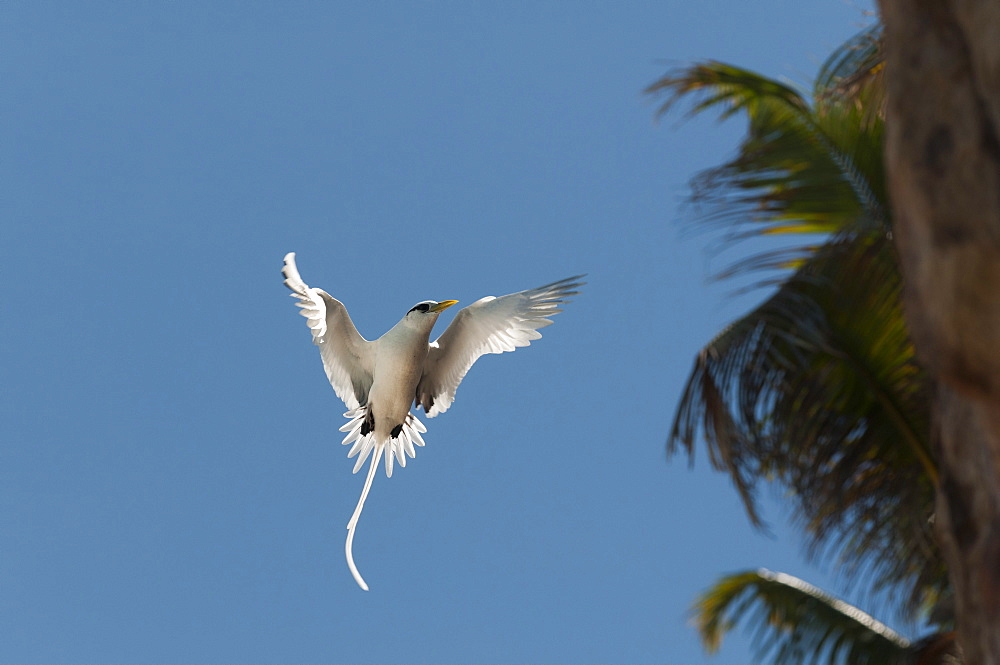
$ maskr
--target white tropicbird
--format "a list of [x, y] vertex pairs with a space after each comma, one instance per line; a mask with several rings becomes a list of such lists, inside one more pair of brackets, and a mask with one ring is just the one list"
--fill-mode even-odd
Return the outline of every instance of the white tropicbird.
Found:
[[391, 477], [394, 459], [405, 468], [406, 456], [415, 457], [414, 445], [425, 446], [421, 434], [427, 429], [410, 411], [411, 403], [423, 408], [428, 417], [434, 417], [450, 408], [460, 382], [477, 359], [485, 354], [513, 351], [542, 336], [537, 330], [553, 323], [548, 317], [563, 311], [557, 307], [582, 284], [579, 275], [533, 289], [498, 297], [486, 296], [460, 311], [439, 339], [429, 342], [430, 333], [440, 313], [458, 301], [420, 301], [399, 322], [376, 341], [367, 341], [358, 333], [344, 305], [321, 289], [306, 286], [296, 268], [294, 252], [284, 256], [283, 276], [312, 332], [313, 343], [319, 347], [326, 374], [337, 395], [347, 405], [344, 446], [353, 443], [347, 457], [358, 456], [353, 473], [361, 468], [374, 450], [362, 493], [348, 525], [345, 553], [352, 576], [362, 589], [369, 590], [353, 561], [352, 546], [356, 525], [368, 495], [380, 457], [384, 456], [386, 476]]

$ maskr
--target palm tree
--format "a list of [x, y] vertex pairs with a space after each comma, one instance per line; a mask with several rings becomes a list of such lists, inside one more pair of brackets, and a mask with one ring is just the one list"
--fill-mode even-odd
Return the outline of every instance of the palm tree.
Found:
[[682, 449], [692, 458], [698, 438], [704, 439], [712, 465], [729, 473], [753, 522], [762, 526], [756, 500], [762, 482], [782, 487], [793, 497], [793, 514], [806, 531], [809, 553], [839, 563], [847, 579], [872, 588], [905, 590], [904, 614], [913, 617], [929, 611], [948, 590], [947, 572], [932, 533], [937, 466], [931, 447], [930, 402], [934, 385], [917, 359], [901, 309], [901, 281], [882, 164], [883, 96], [879, 26], [854, 36], [828, 59], [809, 95], [786, 84], [731, 65], [711, 61], [668, 73], [648, 88], [648, 93], [665, 96], [661, 114], [681, 100], [694, 100], [691, 114], [717, 109], [724, 119], [740, 113], [748, 119], [748, 131], [733, 160], [695, 177], [692, 197], [707, 210], [700, 220], [711, 228], [723, 228], [728, 239], [784, 235], [801, 239], [801, 244], [755, 255], [729, 268], [722, 276], [763, 270], [773, 290], [764, 302], [726, 328], [699, 353], [676, 412], [667, 450], [672, 454]]

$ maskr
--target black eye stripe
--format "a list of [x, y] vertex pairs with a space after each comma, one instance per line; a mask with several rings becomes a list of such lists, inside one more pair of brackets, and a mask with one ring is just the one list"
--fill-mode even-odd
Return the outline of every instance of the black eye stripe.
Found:
[[428, 312], [430, 305], [426, 303], [421, 303], [411, 308], [410, 312], [417, 311]]

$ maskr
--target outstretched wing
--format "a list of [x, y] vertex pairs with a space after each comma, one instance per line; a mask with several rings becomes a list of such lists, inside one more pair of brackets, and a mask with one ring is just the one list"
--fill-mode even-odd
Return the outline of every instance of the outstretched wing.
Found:
[[366, 403], [372, 382], [374, 362], [373, 343], [367, 341], [358, 333], [344, 305], [323, 290], [309, 287], [301, 278], [295, 263], [295, 255], [292, 251], [284, 257], [284, 284], [291, 290], [312, 333], [313, 343], [318, 346], [327, 376], [338, 397], [342, 399], [348, 409], [352, 410]]
[[458, 386], [468, 371], [478, 358], [487, 353], [500, 353], [529, 345], [531, 341], [542, 337], [537, 330], [551, 324], [549, 317], [562, 311], [558, 306], [568, 301], [567, 297], [579, 293], [573, 289], [583, 285], [580, 275], [537, 288], [499, 297], [488, 296], [461, 310], [443, 334], [430, 346], [422, 377], [417, 387], [415, 401], [431, 418], [446, 411], [452, 403]]

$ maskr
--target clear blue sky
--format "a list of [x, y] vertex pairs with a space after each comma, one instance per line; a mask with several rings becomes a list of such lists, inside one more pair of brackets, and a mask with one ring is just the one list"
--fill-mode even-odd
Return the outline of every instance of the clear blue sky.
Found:
[[[663, 441], [696, 350], [762, 294], [738, 298], [710, 280], [712, 236], [684, 233], [686, 181], [731, 153], [743, 125], [653, 120], [655, 106], [640, 91], [671, 65], [712, 57], [806, 83], [830, 50], [870, 21], [861, 5], [840, 0], [704, 0], [700, 2], [128, 3], [8, 2], [0, 6], [0, 239], [0, 372], [0, 661], [16, 663], [749, 663], [746, 640], [737, 635], [714, 659], [704, 656], [686, 615], [693, 597], [722, 573], [766, 565], [838, 591], [835, 577], [803, 560], [798, 541], [772, 503], [773, 538], [751, 531], [728, 479], [709, 470], [704, 458], [666, 462]], [[428, 422], [427, 447], [392, 479], [377, 476], [354, 546], [371, 592], [358, 590], [343, 560], [344, 529], [363, 482], [339, 445], [343, 411], [278, 274], [284, 253], [296, 250], [304, 279], [343, 300], [362, 334], [374, 340], [421, 299], [459, 299], [463, 304], [587, 272], [589, 285], [531, 348], [480, 360], [462, 385], [452, 410]]]

